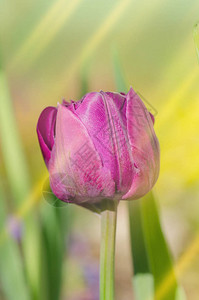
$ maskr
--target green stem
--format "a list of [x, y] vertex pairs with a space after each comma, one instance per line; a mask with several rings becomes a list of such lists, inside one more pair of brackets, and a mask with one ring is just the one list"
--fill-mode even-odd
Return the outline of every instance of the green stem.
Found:
[[106, 210], [101, 213], [101, 238], [100, 261], [100, 300], [114, 300], [114, 280], [115, 258], [115, 242], [116, 228], [117, 208], [117, 204], [114, 209], [115, 210]]

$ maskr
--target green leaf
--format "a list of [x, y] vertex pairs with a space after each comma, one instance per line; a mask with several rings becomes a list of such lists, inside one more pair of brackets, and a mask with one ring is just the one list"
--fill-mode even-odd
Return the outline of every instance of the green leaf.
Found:
[[[138, 201], [129, 201], [128, 206], [129, 214], [130, 236], [131, 250], [133, 261], [133, 267], [134, 273], [133, 284], [136, 300], [154, 300], [154, 280], [150, 265], [147, 248], [146, 246], [145, 239], [144, 230], [142, 222], [142, 218], [141, 201], [137, 200]], [[143, 284], [147, 287], [143, 289]]]
[[133, 259], [133, 263], [134, 275], [141, 274], [147, 274], [151, 273], [151, 270], [149, 265], [147, 249], [146, 248], [144, 234], [142, 223], [141, 206], [141, 202], [139, 201], [129, 201], [128, 205], [129, 209], [130, 237], [132, 257]]
[[146, 196], [141, 199], [141, 208], [143, 229], [148, 257], [151, 270], [154, 277], [155, 289], [155, 299], [162, 300], [175, 300], [176, 291], [177, 287], [177, 282], [170, 253], [165, 239], [161, 227], [158, 212], [157, 206], [152, 192], [149, 192]]
[[51, 191], [49, 183], [49, 179], [47, 179], [44, 185], [43, 192], [44, 197], [46, 201], [43, 201], [40, 214], [41, 238], [40, 246], [41, 254], [40, 260], [41, 272], [40, 284], [41, 296], [41, 300], [49, 300], [60, 299], [61, 289], [63, 278], [63, 262], [65, 254], [66, 246], [68, 241], [69, 231], [71, 227], [71, 223], [73, 219], [73, 213], [72, 206], [57, 199], [55, 195]]
[[[41, 224], [42, 229], [41, 236], [41, 260], [42, 258], [41, 264], [42, 268], [41, 269], [41, 279], [42, 277], [41, 284], [42, 282], [41, 290], [42, 294], [42, 299], [47, 299], [51, 300], [60, 298], [62, 272], [62, 268], [64, 255], [64, 242], [65, 238], [62, 234], [62, 231], [60, 227], [59, 212], [56, 208], [45, 205], [45, 207], [42, 212], [41, 217], [42, 217]], [[44, 281], [46, 285], [46, 288], [43, 287]]]
[[6, 232], [7, 220], [6, 216], [7, 212], [5, 205], [6, 202], [5, 195], [4, 196], [1, 188], [0, 190], [0, 226], [1, 230], [0, 237], [0, 284], [3, 292], [7, 300], [30, 300], [29, 291], [27, 287], [27, 283], [25, 279], [22, 261], [18, 247], [16, 241]]

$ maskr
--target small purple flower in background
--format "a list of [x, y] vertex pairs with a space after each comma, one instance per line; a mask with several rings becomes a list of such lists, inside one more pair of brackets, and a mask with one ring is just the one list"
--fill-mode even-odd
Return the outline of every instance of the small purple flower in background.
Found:
[[159, 170], [159, 144], [153, 128], [154, 118], [147, 110], [144, 104], [138, 95], [131, 88], [127, 94], [122, 93], [102, 92], [94, 92], [86, 94], [82, 99], [76, 102], [72, 101], [68, 103], [64, 101], [56, 107], [48, 107], [44, 109], [39, 118], [37, 126], [37, 133], [42, 153], [47, 167], [49, 171], [51, 188], [54, 194], [60, 199], [64, 201], [78, 204], [89, 203], [97, 203], [104, 199], [110, 199], [117, 200], [130, 198], [135, 199], [139, 198], [146, 194], [153, 186], [158, 178]]
[[7, 229], [8, 231], [15, 240], [20, 241], [22, 234], [22, 232], [23, 230], [21, 221], [20, 220], [19, 221], [17, 217], [10, 215], [7, 220]]

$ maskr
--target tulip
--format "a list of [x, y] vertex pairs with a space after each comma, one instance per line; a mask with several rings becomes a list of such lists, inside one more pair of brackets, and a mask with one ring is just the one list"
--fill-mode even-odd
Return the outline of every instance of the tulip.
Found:
[[100, 300], [114, 300], [114, 267], [116, 223], [117, 207], [119, 200], [136, 199], [141, 197], [151, 190], [158, 177], [159, 171], [159, 144], [153, 128], [154, 118], [147, 110], [144, 104], [131, 87], [128, 94], [108, 92], [94, 92], [86, 94], [82, 99], [76, 102], [72, 101], [69, 103], [65, 101], [57, 107], [48, 107], [44, 109], [39, 118], [37, 126], [37, 133], [43, 157], [49, 172], [51, 189], [56, 196], [63, 201], [77, 204], [101, 213], [101, 230], [102, 234], [100, 256]]
[[47, 167], [49, 171], [51, 189], [56, 196], [63, 201], [79, 204], [90, 203], [98, 203], [104, 199], [116, 200], [135, 199], [139, 198], [146, 194], [153, 186], [158, 178], [159, 168], [159, 144], [153, 128], [154, 118], [147, 110], [144, 104], [137, 94], [131, 88], [127, 94], [107, 92], [94, 92], [86, 94], [82, 99], [76, 102], [72, 101], [69, 103], [65, 101], [57, 107], [48, 107], [44, 109], [39, 118], [37, 126], [37, 133], [42, 153]]

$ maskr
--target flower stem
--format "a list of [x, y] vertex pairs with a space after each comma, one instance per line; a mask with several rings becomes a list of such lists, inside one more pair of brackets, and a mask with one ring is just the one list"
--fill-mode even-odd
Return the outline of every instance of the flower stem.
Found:
[[114, 209], [115, 210], [106, 210], [101, 213], [101, 238], [100, 261], [100, 300], [114, 300], [114, 280], [115, 258], [115, 242], [116, 228], [117, 208], [117, 204]]

